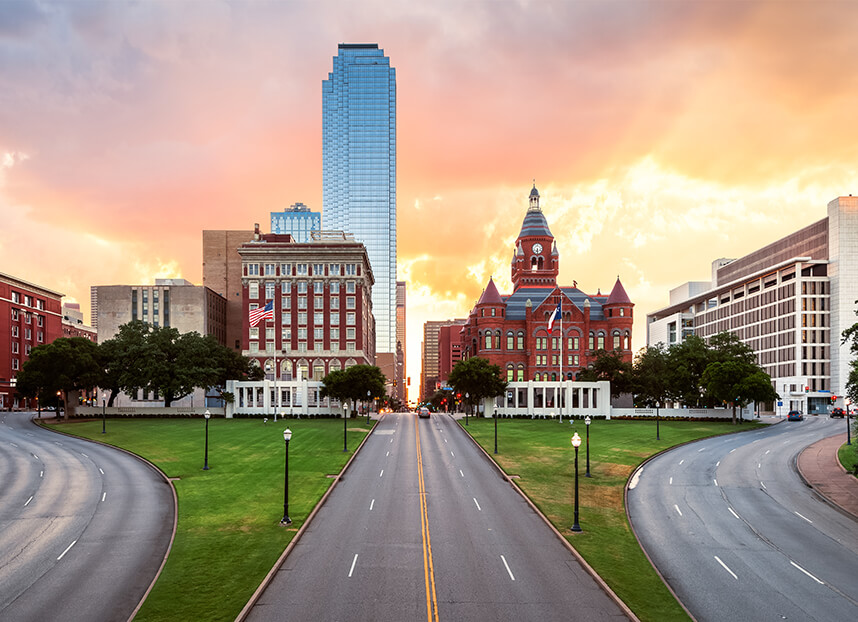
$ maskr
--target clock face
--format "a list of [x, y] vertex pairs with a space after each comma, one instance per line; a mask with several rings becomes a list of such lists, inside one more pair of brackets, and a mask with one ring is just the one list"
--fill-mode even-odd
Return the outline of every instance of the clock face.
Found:
[[532, 249], [534, 253], [538, 253], [537, 254], [542, 252], [542, 248], [541, 244], [537, 243], [533, 245]]

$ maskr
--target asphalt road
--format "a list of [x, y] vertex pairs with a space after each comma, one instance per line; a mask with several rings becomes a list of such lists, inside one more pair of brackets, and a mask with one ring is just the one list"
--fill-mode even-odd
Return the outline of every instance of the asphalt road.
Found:
[[32, 424], [28, 413], [0, 413], [0, 621], [94, 621], [127, 620], [152, 582], [168, 548], [173, 526], [174, 502], [169, 485], [148, 465], [125, 453], [98, 444], [59, 435]]
[[504, 621], [626, 620], [619, 606], [608, 597], [530, 507], [497, 472], [452, 419], [442, 414], [419, 420], [412, 414], [385, 415], [319, 513], [249, 614], [249, 620], [360, 620], [386, 622], [407, 620]]
[[841, 621], [858, 619], [858, 522], [822, 501], [800, 479], [794, 467], [795, 456], [805, 447], [822, 438], [842, 432], [843, 421], [810, 416], [802, 422], [785, 421], [762, 430], [704, 440], [674, 449], [647, 463], [630, 484], [627, 507], [635, 530], [649, 556], [685, 605], [699, 621], [768, 620]]

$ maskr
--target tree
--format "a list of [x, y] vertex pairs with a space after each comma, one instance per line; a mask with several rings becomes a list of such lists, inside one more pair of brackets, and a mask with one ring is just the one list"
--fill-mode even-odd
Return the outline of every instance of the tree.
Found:
[[687, 405], [694, 404], [701, 405], [701, 378], [707, 366], [712, 360], [712, 353], [703, 338], [691, 334], [680, 343], [672, 345], [668, 351], [668, 365], [670, 392], [677, 399]]
[[463, 396], [468, 395], [467, 402], [471, 404], [479, 403], [481, 400], [503, 394], [507, 386], [507, 381], [502, 379], [500, 366], [491, 364], [488, 360], [478, 357], [474, 357], [458, 362], [451, 371], [447, 382], [455, 391]]
[[740, 358], [735, 360], [716, 361], [707, 366], [702, 378], [703, 385], [709, 394], [719, 401], [732, 404], [733, 410], [732, 421], [734, 425], [737, 421], [736, 408], [745, 406], [752, 401], [761, 402], [778, 400], [778, 395], [772, 387], [770, 377], [754, 363], [750, 363], [746, 360]]
[[113, 406], [115, 398], [122, 390], [131, 395], [149, 384], [143, 379], [144, 361], [150, 354], [148, 339], [151, 327], [147, 322], [135, 320], [121, 326], [116, 336], [99, 344], [99, 357], [103, 376], [99, 383], [100, 388], [111, 391], [106, 405]]
[[65, 418], [69, 415], [68, 393], [72, 391], [88, 390], [96, 386], [103, 375], [99, 364], [98, 353], [98, 345], [82, 337], [58, 338], [51, 343], [38, 346], [32, 350], [29, 357], [17, 375], [17, 391], [28, 397], [40, 397], [43, 403], [45, 398], [60, 391], [66, 406]]
[[610, 351], [600, 349], [594, 352], [594, 359], [588, 367], [580, 372], [577, 379], [590, 382], [607, 381], [611, 382], [611, 397], [617, 397], [624, 393], [632, 392], [632, 374], [633, 368], [631, 364], [623, 360], [622, 352], [618, 350]]
[[[854, 403], [858, 403], [858, 322], [841, 332], [841, 345], [850, 342], [850, 350], [853, 356], [853, 360], [849, 364], [851, 368], [849, 372], [845, 389], [848, 397]], [[854, 312], [858, 315], [858, 309]]]
[[386, 379], [378, 366], [362, 365], [356, 365], [343, 370], [335, 370], [324, 377], [322, 381], [323, 385], [319, 395], [336, 399], [343, 403], [351, 399], [353, 407], [353, 412], [357, 401], [384, 397]]
[[633, 364], [632, 381], [632, 386], [635, 397], [635, 403], [648, 406], [652, 406], [663, 402], [671, 397], [669, 381], [669, 370], [668, 353], [663, 344], [660, 343], [654, 346], [649, 346], [639, 351]]

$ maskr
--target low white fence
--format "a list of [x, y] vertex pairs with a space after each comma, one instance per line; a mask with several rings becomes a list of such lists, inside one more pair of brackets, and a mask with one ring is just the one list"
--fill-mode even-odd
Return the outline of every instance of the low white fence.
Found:
[[[658, 408], [658, 417], [664, 419], [722, 419], [731, 420], [733, 415], [733, 408]], [[656, 418], [656, 408], [612, 408], [612, 418]], [[748, 420], [755, 418], [755, 412], [753, 408], [746, 407], [742, 409], [736, 408], [736, 418]]]
[[99, 418], [104, 415], [112, 418], [123, 417], [202, 417], [207, 410], [213, 416], [224, 416], [225, 408], [198, 406], [200, 407], [172, 407], [146, 406], [101, 407], [79, 406], [74, 409], [73, 417]]
[[237, 416], [272, 416], [277, 415], [296, 416], [342, 416], [344, 411], [343, 405], [337, 400], [321, 397], [322, 382], [313, 380], [295, 380], [283, 381], [264, 380], [260, 381], [227, 381], [226, 390], [234, 394], [234, 402], [226, 405], [226, 418]]

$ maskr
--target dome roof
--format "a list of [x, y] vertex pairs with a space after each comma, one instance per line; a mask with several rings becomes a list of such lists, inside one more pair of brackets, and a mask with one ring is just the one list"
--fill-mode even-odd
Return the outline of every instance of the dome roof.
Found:
[[535, 183], [531, 191], [529, 196], [532, 197], [538, 197], [540, 196], [537, 189], [536, 190]]
[[524, 219], [521, 230], [519, 234], [519, 238], [530, 236], [554, 237], [551, 233], [544, 215], [541, 211], [528, 211]]

